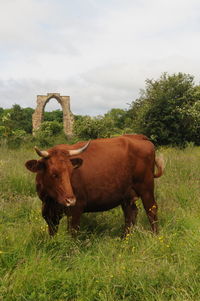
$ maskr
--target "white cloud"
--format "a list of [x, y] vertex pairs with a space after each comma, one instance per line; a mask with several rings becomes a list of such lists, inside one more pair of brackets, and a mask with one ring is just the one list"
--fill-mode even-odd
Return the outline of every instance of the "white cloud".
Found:
[[35, 106], [36, 95], [51, 92], [58, 92], [62, 94], [71, 96], [71, 106], [74, 113], [79, 114], [101, 114], [113, 107], [126, 107], [128, 103], [138, 96], [139, 90], [144, 87], [145, 78], [157, 78], [165, 71], [170, 73], [183, 72], [194, 75], [197, 83], [200, 79], [199, 74], [200, 58], [199, 60], [200, 44], [199, 36], [200, 26], [200, 2], [196, 0], [151, 0], [126, 1], [112, 0], [108, 1], [88, 0], [84, 1], [78, 0], [2, 0], [0, 4], [0, 106], [11, 107], [15, 102], [23, 106]]

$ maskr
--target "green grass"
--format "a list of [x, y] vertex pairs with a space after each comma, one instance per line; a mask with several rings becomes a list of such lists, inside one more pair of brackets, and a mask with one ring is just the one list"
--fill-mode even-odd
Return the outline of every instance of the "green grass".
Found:
[[108, 212], [85, 214], [82, 219], [81, 230], [76, 240], [67, 235], [66, 226], [66, 218], [62, 219], [58, 234], [52, 240], [48, 236], [45, 222], [42, 218], [40, 211], [41, 203], [35, 192], [34, 175], [27, 171], [24, 166], [25, 161], [37, 157], [31, 149], [9, 150], [4, 148], [0, 149], [0, 234], [0, 301], [7, 301], [67, 301], [94, 301], [98, 300], [113, 301], [121, 300], [134, 301], [157, 301], [174, 300], [179, 301], [200, 300], [200, 231], [200, 176], [199, 172], [200, 150], [197, 146], [182, 150], [169, 148], [160, 149], [167, 161], [164, 175], [156, 181], [156, 196], [159, 207], [159, 236], [152, 236], [148, 222], [140, 201], [138, 205], [139, 209], [138, 221], [132, 234], [125, 240], [120, 240], [123, 221], [121, 209], [117, 208]]

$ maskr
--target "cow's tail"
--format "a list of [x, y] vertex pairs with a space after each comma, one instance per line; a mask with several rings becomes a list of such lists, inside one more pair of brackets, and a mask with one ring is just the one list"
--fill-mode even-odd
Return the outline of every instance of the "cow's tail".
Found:
[[164, 171], [165, 164], [163, 155], [159, 155], [159, 156], [155, 158], [155, 163], [157, 170], [154, 174], [154, 178], [158, 178], [161, 177]]

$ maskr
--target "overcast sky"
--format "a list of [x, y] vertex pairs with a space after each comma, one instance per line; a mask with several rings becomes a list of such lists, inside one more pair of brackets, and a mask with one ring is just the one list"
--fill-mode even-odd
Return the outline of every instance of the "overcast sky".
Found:
[[[138, 97], [140, 89], [145, 88], [145, 79], [149, 78], [158, 79], [163, 72], [174, 73], [181, 72], [188, 73], [194, 76], [196, 85], [200, 83], [200, 0], [194, 0], [39, 0], [0, 0], [0, 106], [4, 108], [10, 108], [16, 103], [22, 106], [36, 108], [36, 95], [54, 92], [71, 96], [71, 109], [74, 114], [89, 115], [103, 114], [112, 108], [128, 108], [128, 104]], [[56, 101], [52, 101], [46, 106], [47, 110], [60, 108]]]

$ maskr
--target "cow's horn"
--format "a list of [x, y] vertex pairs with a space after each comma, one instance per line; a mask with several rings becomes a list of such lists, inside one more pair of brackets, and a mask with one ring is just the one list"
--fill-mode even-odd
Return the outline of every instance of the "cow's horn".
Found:
[[39, 149], [36, 145], [34, 148], [37, 153], [40, 157], [44, 157], [45, 158], [49, 157], [49, 153], [47, 151], [43, 151], [39, 150]]
[[77, 155], [81, 153], [86, 150], [91, 141], [90, 139], [87, 143], [87, 144], [80, 148], [75, 150], [69, 150], [69, 154], [70, 156]]

